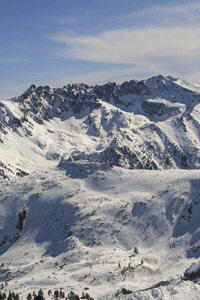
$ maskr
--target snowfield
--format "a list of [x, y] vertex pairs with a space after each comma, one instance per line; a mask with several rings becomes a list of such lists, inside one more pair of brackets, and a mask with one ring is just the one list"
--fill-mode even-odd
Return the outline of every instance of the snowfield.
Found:
[[[50, 169], [20, 179], [2, 183], [3, 190], [1, 197], [1, 237], [7, 236], [8, 241], [1, 249], [1, 262], [5, 265], [1, 270], [1, 281], [9, 281], [6, 290], [18, 291], [22, 293], [36, 291], [41, 287], [45, 290], [62, 288], [67, 291], [74, 290], [80, 294], [87, 286], [91, 295], [96, 299], [110, 298], [123, 288], [133, 291], [133, 295], [125, 296], [129, 299], [158, 299], [166, 294], [166, 299], [178, 299], [189, 287], [195, 295], [191, 299], [198, 299], [199, 285], [192, 282], [182, 280], [185, 270], [194, 264], [199, 263], [199, 216], [200, 204], [199, 181], [199, 171], [176, 170], [160, 171], [143, 171], [125, 170], [116, 167], [105, 171], [97, 171], [82, 179], [66, 177], [66, 172]], [[18, 221], [18, 214], [26, 209], [27, 215], [23, 231], [17, 241], [13, 242], [18, 232], [16, 225]], [[153, 288], [161, 282], [165, 284]]]
[[143, 82], [125, 83], [119, 87], [108, 84], [94, 89], [79, 85], [58, 90], [31, 86], [20, 98], [7, 101], [0, 100], [0, 281], [3, 285], [1, 292], [17, 291], [21, 298], [42, 288], [48, 300], [48, 290], [62, 290], [68, 293], [72, 291], [79, 295], [86, 291], [93, 299], [140, 299], [144, 300], [157, 299], [199, 299], [200, 289], [199, 281], [200, 273], [200, 182], [199, 105], [200, 95], [196, 86], [181, 79], [159, 76]]

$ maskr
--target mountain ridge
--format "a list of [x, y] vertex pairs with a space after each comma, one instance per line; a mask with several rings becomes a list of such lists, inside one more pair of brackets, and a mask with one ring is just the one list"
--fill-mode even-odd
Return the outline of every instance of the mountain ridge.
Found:
[[[33, 136], [33, 129], [36, 124], [42, 125], [57, 119], [67, 123], [73, 128], [92, 140], [93, 149], [83, 149], [85, 160], [108, 163], [111, 165], [124, 167], [132, 169], [158, 169], [175, 168], [198, 169], [200, 165], [200, 149], [197, 143], [199, 127], [199, 116], [198, 118], [200, 94], [177, 84], [181, 79], [174, 79], [160, 75], [143, 81], [132, 80], [121, 84], [110, 83], [100, 86], [90, 86], [83, 84], [76, 84], [68, 85], [62, 88], [54, 89], [47, 87], [38, 87], [31, 85], [24, 94], [10, 101], [1, 101], [0, 106], [1, 113], [0, 128], [2, 133], [1, 142], [9, 129], [21, 136]], [[77, 154], [80, 150], [76, 148], [65, 156], [62, 148], [54, 155], [60, 158], [60, 163], [64, 161], [77, 161]], [[45, 143], [38, 140], [36, 145], [45, 151]], [[69, 124], [73, 117], [77, 125]], [[98, 141], [94, 142], [95, 136]], [[44, 134], [49, 135], [50, 131]], [[184, 81], [185, 85], [190, 85]]]
[[[80, 294], [87, 289], [95, 299], [140, 299], [168, 299], [176, 300], [187, 296], [193, 299], [198, 299], [200, 290], [199, 280], [200, 236], [199, 224], [200, 201], [199, 183], [200, 151], [199, 137], [200, 121], [200, 93], [197, 86], [179, 78], [159, 76], [141, 81], [132, 80], [119, 85], [111, 82], [101, 86], [90, 86], [83, 84], [75, 84], [56, 89], [32, 85], [23, 95], [11, 100], [0, 100], [0, 107], [0, 254], [2, 266], [0, 268], [0, 280], [3, 284], [2, 291], [18, 291], [22, 297], [42, 288], [46, 296], [49, 289], [72, 290]], [[126, 296], [123, 291], [132, 291]]]

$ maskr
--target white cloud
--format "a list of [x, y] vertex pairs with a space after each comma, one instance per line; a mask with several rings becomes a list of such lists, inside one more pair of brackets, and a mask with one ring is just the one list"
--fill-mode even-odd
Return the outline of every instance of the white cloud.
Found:
[[155, 23], [159, 21], [160, 24], [178, 24], [182, 23], [185, 24], [190, 23], [195, 23], [200, 21], [200, 5], [199, 1], [189, 1], [186, 3], [183, 2], [178, 5], [175, 2], [173, 6], [171, 2], [169, 6], [167, 2], [163, 5], [155, 6], [153, 6], [150, 8], [124, 15], [118, 17], [115, 19], [131, 19], [140, 17], [143, 18], [143, 23], [149, 22], [149, 20], [154, 21]]
[[[121, 64], [136, 67], [137, 71], [136, 75], [143, 74], [145, 69], [148, 74], [152, 73], [156, 74], [171, 75], [175, 74], [189, 78], [194, 78], [193, 74], [198, 74], [200, 67], [200, 44], [199, 40], [200, 32], [200, 26], [192, 25], [186, 25], [184, 26], [173, 26], [153, 27], [136, 29], [116, 30], [112, 30], [99, 33], [95, 36], [87, 35], [74, 35], [63, 33], [59, 33], [51, 36], [51, 39], [58, 44], [58, 48], [54, 56], [58, 58], [63, 58], [113, 64]], [[196, 5], [199, 9], [200, 5]]]
[[56, 42], [65, 44], [67, 46], [62, 48], [54, 54], [58, 57], [63, 57], [82, 60], [120, 64], [134, 64], [143, 65], [147, 63], [151, 65], [166, 62], [170, 65], [170, 60], [178, 60], [181, 64], [185, 59], [185, 63], [189, 62], [193, 62], [199, 59], [200, 49], [199, 37], [200, 35], [200, 27], [191, 27], [187, 28], [181, 27], [175, 28], [170, 27], [166, 28], [152, 28], [132, 30], [116, 30], [104, 32], [96, 36], [71, 36], [63, 34], [58, 34], [51, 37]]
[[192, 74], [199, 74], [200, 64], [200, 44], [199, 40], [200, 32], [200, 5], [199, 1], [186, 1], [182, 0], [170, 5], [167, 4], [156, 6], [120, 17], [126, 19], [136, 17], [136, 21], [130, 24], [143, 27], [137, 28], [130, 27], [126, 29], [116, 30], [108, 30], [95, 35], [78, 35], [74, 33], [59, 33], [55, 34], [50, 37], [58, 46], [57, 50], [54, 54], [54, 57], [63, 59], [64, 58], [69, 59], [114, 64], [121, 64], [129, 66], [126, 70], [133, 69], [137, 78], [146, 71], [147, 74], [156, 74], [185, 76], [187, 78], [197, 78]]

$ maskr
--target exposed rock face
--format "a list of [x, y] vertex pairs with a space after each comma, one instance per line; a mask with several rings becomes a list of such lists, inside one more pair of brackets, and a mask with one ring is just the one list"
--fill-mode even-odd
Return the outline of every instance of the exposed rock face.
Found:
[[[26, 92], [19, 97], [11, 101], [0, 101], [0, 129], [2, 136], [0, 140], [1, 144], [5, 142], [5, 137], [10, 130], [21, 136], [31, 136], [36, 139], [36, 144], [44, 152], [49, 143], [45, 141], [40, 142], [34, 132], [35, 124], [43, 126], [53, 120], [59, 119], [63, 122], [69, 122], [73, 117], [78, 125], [72, 125], [79, 129], [85, 137], [91, 139], [91, 147], [86, 147], [80, 151], [77, 146], [70, 150], [63, 148], [52, 154], [48, 154], [48, 159], [61, 159], [59, 166], [68, 162], [93, 162], [108, 163], [112, 166], [134, 169], [160, 169], [177, 168], [196, 169], [200, 167], [199, 123], [200, 99], [200, 94], [178, 83], [178, 80], [171, 77], [164, 77], [160, 75], [143, 81], [132, 80], [119, 85], [115, 83], [109, 83], [99, 86], [89, 86], [85, 84], [74, 84], [65, 86], [61, 88], [54, 88], [31, 85]], [[1, 176], [6, 176], [2, 168]], [[52, 131], [48, 128], [47, 135]]]
[[147, 114], [152, 117], [157, 115], [158, 117], [162, 117], [166, 116], [168, 117], [171, 115], [175, 115], [179, 113], [180, 113], [180, 111], [178, 107], [172, 107], [168, 106], [163, 103], [159, 103], [151, 101], [144, 101], [141, 106], [142, 106], [143, 111]]
[[[68, 85], [58, 89], [32, 86], [22, 95], [14, 100], [0, 101], [0, 239], [0, 253], [1, 257], [0, 276], [3, 291], [8, 289], [5, 282], [9, 282], [9, 291], [34, 291], [38, 284], [47, 291], [52, 285], [62, 291], [72, 287], [84, 291], [88, 289], [95, 295], [95, 299], [122, 299], [124, 294], [133, 292], [130, 297], [140, 299], [169, 299], [173, 297], [183, 299], [198, 299], [199, 291], [200, 264], [198, 260], [200, 256], [200, 198], [199, 185], [200, 149], [199, 137], [200, 127], [200, 87], [172, 77], [157, 76], [144, 81], [131, 80], [120, 85], [113, 83], [93, 87], [83, 84]], [[177, 292], [179, 288], [183, 292], [181, 297]]]

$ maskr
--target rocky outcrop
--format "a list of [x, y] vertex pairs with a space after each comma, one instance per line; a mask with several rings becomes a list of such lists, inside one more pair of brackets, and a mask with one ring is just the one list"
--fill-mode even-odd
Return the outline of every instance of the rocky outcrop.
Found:
[[[140, 81], [132, 80], [121, 84], [109, 83], [102, 85], [89, 86], [85, 84], [70, 84], [60, 88], [54, 88], [31, 85], [21, 96], [13, 100], [0, 102], [0, 131], [2, 135], [0, 143], [5, 143], [5, 137], [10, 130], [21, 136], [33, 136], [36, 145], [43, 151], [48, 147], [48, 142], [40, 140], [34, 133], [35, 124], [42, 126], [57, 118], [63, 122], [73, 117], [76, 120], [82, 134], [91, 139], [93, 146], [82, 150], [72, 148], [67, 154], [64, 148], [53, 154], [43, 154], [52, 159], [61, 160], [59, 166], [68, 163], [83, 161], [102, 163], [130, 169], [165, 169], [172, 168], [195, 169], [200, 168], [200, 147], [197, 134], [200, 128], [200, 119], [198, 118], [200, 94], [178, 84], [174, 78], [159, 76]], [[5, 167], [1, 172], [1, 178], [6, 172]]]

